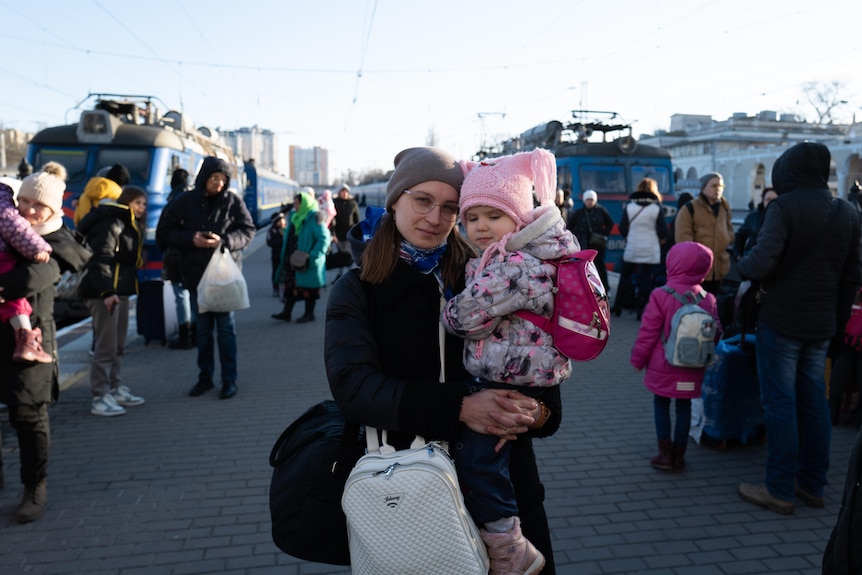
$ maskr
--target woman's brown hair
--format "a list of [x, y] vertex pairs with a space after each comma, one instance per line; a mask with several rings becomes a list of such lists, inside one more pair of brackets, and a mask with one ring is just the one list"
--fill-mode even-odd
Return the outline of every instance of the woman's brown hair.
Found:
[[651, 178], [643, 178], [639, 183], [637, 187], [637, 191], [642, 192], [646, 192], [650, 193], [656, 197], [660, 201], [662, 201], [662, 196], [659, 191], [657, 181]]

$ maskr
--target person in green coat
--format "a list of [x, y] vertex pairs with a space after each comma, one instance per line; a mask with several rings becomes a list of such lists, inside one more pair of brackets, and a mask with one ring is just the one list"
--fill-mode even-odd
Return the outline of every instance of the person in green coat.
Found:
[[[289, 216], [289, 225], [283, 246], [281, 262], [275, 277], [283, 277], [284, 288], [284, 308], [280, 313], [271, 315], [275, 319], [290, 321], [293, 308], [296, 302], [301, 300], [305, 302], [305, 313], [295, 321], [301, 323], [315, 321], [314, 311], [315, 305], [320, 296], [320, 289], [326, 285], [326, 276], [325, 259], [331, 243], [331, 235], [325, 224], [326, 214], [320, 211], [313, 189], [306, 186], [295, 198], [294, 207]], [[296, 251], [309, 253], [306, 267], [297, 269], [290, 264], [291, 255]]]

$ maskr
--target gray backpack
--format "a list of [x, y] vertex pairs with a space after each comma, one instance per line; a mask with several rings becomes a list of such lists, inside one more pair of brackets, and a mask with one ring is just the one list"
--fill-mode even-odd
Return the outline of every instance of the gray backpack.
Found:
[[669, 335], [663, 339], [666, 359], [671, 366], [690, 368], [701, 368], [707, 366], [711, 361], [714, 355], [715, 347], [716, 322], [714, 317], [697, 304], [704, 299], [705, 295], [702, 289], [699, 293], [695, 294], [688, 292], [682, 295], [666, 285], [661, 287], [682, 304], [672, 317]]

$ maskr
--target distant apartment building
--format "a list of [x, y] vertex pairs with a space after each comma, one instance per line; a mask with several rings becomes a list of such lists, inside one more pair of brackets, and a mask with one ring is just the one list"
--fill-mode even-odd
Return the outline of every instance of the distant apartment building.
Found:
[[257, 167], [275, 172], [279, 172], [277, 159], [278, 155], [278, 143], [276, 134], [270, 130], [259, 129], [257, 125], [232, 131], [219, 132], [227, 145], [244, 160], [254, 159]]
[[328, 186], [330, 182], [329, 171], [328, 150], [319, 147], [309, 148], [304, 148], [296, 146], [289, 146], [289, 158], [290, 164], [289, 177], [304, 186], [321, 187]]

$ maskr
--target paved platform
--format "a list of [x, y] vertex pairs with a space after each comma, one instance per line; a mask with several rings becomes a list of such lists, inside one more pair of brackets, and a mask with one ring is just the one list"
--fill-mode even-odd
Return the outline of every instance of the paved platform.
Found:
[[[16, 525], [12, 519], [20, 496], [16, 439], [4, 417], [1, 427], [7, 486], [0, 493], [0, 570], [1, 574], [138, 575], [219, 574], [254, 575], [347, 574], [348, 568], [306, 563], [282, 554], [271, 542], [268, 504], [270, 448], [284, 427], [309, 406], [329, 397], [322, 357], [324, 301], [318, 303], [316, 322], [300, 325], [269, 319], [281, 307], [270, 294], [268, 252], [260, 233], [244, 264], [253, 307], [237, 314], [239, 354], [239, 394], [224, 402], [213, 391], [194, 399], [186, 394], [196, 380], [195, 351], [171, 350], [134, 336], [125, 353], [126, 384], [148, 401], [118, 418], [100, 418], [89, 414], [90, 396], [86, 372], [89, 329], [85, 324], [64, 338], [61, 357], [65, 390], [51, 411], [53, 448], [49, 470], [49, 506], [43, 519], [28, 525]], [[851, 444], [857, 430], [835, 427], [825, 509], [798, 508], [795, 516], [783, 517], [743, 502], [736, 493], [739, 481], [761, 482], [766, 451], [762, 444], [733, 446], [721, 452], [691, 443], [685, 473], [669, 474], [652, 470], [647, 462], [655, 450], [651, 397], [627, 359], [639, 323], [627, 315], [614, 319], [612, 340], [603, 355], [591, 363], [577, 364], [572, 379], [564, 384], [564, 424], [554, 437], [536, 443], [560, 574], [724, 575], [729, 574], [819, 574], [822, 551], [835, 520]]]

